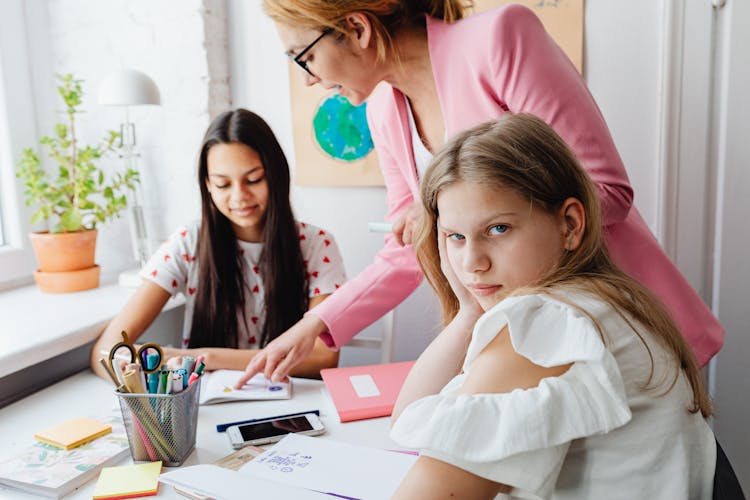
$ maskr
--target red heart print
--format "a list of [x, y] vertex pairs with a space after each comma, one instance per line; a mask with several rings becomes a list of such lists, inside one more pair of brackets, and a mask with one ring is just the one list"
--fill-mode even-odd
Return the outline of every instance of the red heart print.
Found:
[[317, 295], [321, 294], [320, 293], [320, 292], [319, 288], [315, 288], [314, 290], [314, 294]]
[[171, 258], [170, 255], [166, 254], [165, 254], [163, 258], [165, 260], [163, 261], [167, 261]]
[[253, 271], [255, 274], [259, 274], [259, 267], [257, 266], [253, 266]]
[[187, 234], [187, 230], [183, 230], [180, 232], [181, 236], [185, 237]]
[[192, 288], [192, 287], [188, 289], [190, 295], [194, 295], [196, 291], [196, 288]]
[[330, 240], [326, 239], [325, 241], [324, 239], [325, 246], [329, 246], [331, 244]]
[[253, 324], [257, 324], [259, 320], [259, 317], [255, 316], [251, 317], [251, 320]]
[[318, 234], [321, 235], [325, 235], [325, 231], [321, 230], [320, 230]]
[[326, 256], [324, 256], [323, 261], [323, 262], [328, 263], [330, 263], [330, 261], [328, 257]]
[[301, 225], [301, 227], [305, 228], [307, 227], [306, 223], [302, 222], [300, 223]]
[[255, 344], [256, 342], [256, 338], [255, 336], [251, 336], [249, 340], [250, 345], [251, 344]]
[[337, 289], [341, 287], [340, 286], [339, 284], [335, 284], [335, 288]]
[[299, 240], [302, 241], [302, 240], [306, 240], [306, 236], [304, 234], [300, 234], [299, 236]]
[[155, 268], [150, 274], [153, 276], [151, 277], [156, 277], [157, 275], [157, 271]]
[[318, 271], [314, 271], [313, 273], [312, 271], [312, 276], [317, 278], [319, 273]]
[[174, 280], [172, 282], [172, 287], [175, 288], [177, 287], [177, 282], [178, 281]]
[[186, 262], [190, 262], [191, 261], [190, 257], [187, 253], [183, 253], [181, 256]]
[[252, 293], [259, 293], [259, 286], [257, 285], [255, 285], [252, 291], [254, 292]]

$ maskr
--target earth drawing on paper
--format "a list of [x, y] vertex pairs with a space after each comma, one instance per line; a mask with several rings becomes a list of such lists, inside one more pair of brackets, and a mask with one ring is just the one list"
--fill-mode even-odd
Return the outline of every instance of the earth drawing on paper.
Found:
[[313, 119], [313, 130], [316, 143], [329, 157], [347, 162], [352, 162], [366, 157], [374, 147], [367, 122], [366, 115], [366, 103], [355, 107], [345, 98], [337, 94], [325, 98], [318, 108]]

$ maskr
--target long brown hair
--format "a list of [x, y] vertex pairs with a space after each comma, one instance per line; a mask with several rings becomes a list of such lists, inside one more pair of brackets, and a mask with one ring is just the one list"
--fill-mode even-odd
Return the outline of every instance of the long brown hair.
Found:
[[[513, 190], [547, 213], [555, 213], [566, 199], [574, 197], [584, 205], [586, 224], [580, 245], [576, 250], [564, 252], [558, 265], [535, 283], [512, 294], [546, 293], [562, 300], [565, 290], [588, 292], [600, 297], [618, 312], [644, 344], [651, 359], [651, 373], [645, 385], [652, 381], [654, 367], [653, 354], [629, 317], [644, 326], [666, 350], [674, 355], [677, 365], [685, 372], [693, 392], [693, 403], [689, 410], [709, 416], [713, 410], [693, 354], [667, 311], [650, 291], [618, 268], [612, 261], [606, 248], [601, 222], [600, 203], [595, 186], [564, 141], [542, 120], [530, 114], [512, 114], [508, 113], [495, 122], [488, 122], [463, 132], [450, 141], [435, 157], [422, 182], [423, 223], [417, 238], [416, 249], [418, 259], [427, 278], [439, 297], [445, 322], [450, 321], [458, 312], [458, 301], [441, 270], [437, 239], [438, 196], [443, 189], [460, 181]], [[601, 324], [587, 312], [570, 303], [592, 320], [605, 341]], [[675, 369], [675, 376], [665, 393], [672, 389], [680, 372]]]
[[344, 28], [346, 17], [351, 13], [360, 12], [368, 18], [374, 31], [378, 60], [382, 61], [389, 57], [399, 58], [393, 42], [394, 35], [403, 29], [410, 28], [423, 22], [424, 14], [450, 24], [464, 17], [474, 2], [468, 0], [262, 0], [265, 13], [276, 22], [300, 28], [306, 28], [322, 31], [329, 28], [343, 35], [347, 34]]
[[211, 123], [204, 137], [199, 157], [198, 178], [201, 194], [202, 218], [198, 239], [199, 285], [193, 315], [189, 347], [238, 347], [238, 318], [247, 323], [244, 313], [246, 283], [245, 276], [247, 271], [231, 223], [216, 207], [207, 188], [208, 168], [207, 160], [209, 150], [216, 144], [241, 143], [255, 150], [261, 159], [268, 188], [268, 205], [264, 216], [263, 247], [258, 264], [264, 287], [265, 318], [260, 341], [262, 347], [300, 320], [308, 306], [308, 283], [295, 222], [289, 199], [290, 174], [287, 160], [272, 130], [260, 116], [244, 108], [222, 113]]

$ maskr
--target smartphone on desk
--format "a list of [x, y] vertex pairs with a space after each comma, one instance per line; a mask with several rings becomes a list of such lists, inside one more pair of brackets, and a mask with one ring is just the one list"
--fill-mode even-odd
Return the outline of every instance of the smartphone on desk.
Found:
[[319, 417], [313, 413], [308, 413], [300, 416], [281, 418], [273, 418], [246, 424], [235, 425], [227, 428], [226, 432], [233, 448], [238, 449], [248, 445], [257, 445], [273, 443], [282, 439], [286, 434], [295, 433], [313, 436], [323, 434], [325, 429]]

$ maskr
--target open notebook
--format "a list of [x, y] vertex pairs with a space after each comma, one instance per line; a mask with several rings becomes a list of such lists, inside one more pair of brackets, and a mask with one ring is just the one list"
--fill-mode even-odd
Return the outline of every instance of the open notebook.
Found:
[[253, 498], [292, 498], [297, 499], [338, 498], [391, 498], [410, 468], [417, 459], [416, 455], [360, 446], [328, 439], [289, 434], [278, 443], [236, 471], [232, 471], [211, 465], [200, 465], [182, 468], [161, 475], [160, 481], [194, 493], [201, 496], [234, 500], [249, 498], [251, 492]]
[[245, 372], [237, 370], [217, 370], [203, 374], [201, 387], [200, 404], [205, 405], [224, 402], [236, 401], [289, 399], [292, 395], [292, 381], [275, 383], [267, 379], [261, 374], [255, 376], [239, 390], [232, 387]]

